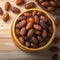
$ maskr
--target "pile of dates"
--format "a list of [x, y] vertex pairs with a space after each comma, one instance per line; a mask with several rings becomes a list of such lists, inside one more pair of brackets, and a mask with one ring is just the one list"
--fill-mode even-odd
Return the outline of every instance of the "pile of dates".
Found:
[[39, 4], [44, 7], [49, 11], [56, 11], [60, 10], [60, 0], [36, 0], [38, 3]]
[[29, 48], [38, 48], [44, 46], [46, 44], [47, 44], [51, 37], [53, 33], [53, 29], [51, 20], [42, 12], [35, 10], [30, 10], [32, 11], [28, 11], [24, 13], [20, 16], [19, 17], [16, 22], [15, 31], [16, 34], [20, 43]]

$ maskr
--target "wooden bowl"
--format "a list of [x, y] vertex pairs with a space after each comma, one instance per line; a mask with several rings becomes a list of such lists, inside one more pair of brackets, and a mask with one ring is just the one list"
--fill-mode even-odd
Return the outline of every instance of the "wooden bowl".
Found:
[[[43, 50], [49, 46], [52, 42], [55, 36], [56, 29], [54, 28], [56, 28], [55, 25], [53, 18], [45, 11], [41, 9], [31, 8], [33, 9], [29, 9], [19, 14], [14, 21], [11, 28], [11, 35], [16, 45], [23, 50], [29, 52], [34, 52]], [[15, 28], [16, 22], [19, 16], [20, 16], [24, 13], [28, 11], [36, 11], [34, 10], [42, 12], [45, 14], [46, 14], [47, 17], [51, 20], [53, 29], [53, 33], [51, 38], [50, 39], [44, 46], [37, 48], [29, 48], [25, 46], [20, 43], [17, 36], [15, 32]]]

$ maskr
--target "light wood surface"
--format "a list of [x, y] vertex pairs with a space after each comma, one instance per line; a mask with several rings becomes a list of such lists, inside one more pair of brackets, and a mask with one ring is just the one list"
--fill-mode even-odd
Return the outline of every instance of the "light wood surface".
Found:
[[[4, 22], [2, 19], [2, 16], [0, 16], [0, 60], [41, 60], [39, 59], [44, 60], [50, 60], [53, 54], [53, 52], [52, 54], [49, 50], [48, 52], [48, 49], [45, 50], [38, 53], [27, 53], [20, 50], [14, 43], [11, 37], [11, 33], [10, 30], [12, 23], [16, 17], [18, 15], [16, 14], [15, 14], [10, 11], [7, 13], [9, 13], [11, 17], [9, 21], [8, 22]], [[6, 12], [4, 9], [4, 3], [7, 1], [9, 1], [13, 7], [14, 6], [15, 6], [21, 9], [21, 11], [24, 11], [25, 10], [24, 5], [18, 6], [15, 4], [15, 0], [0, 0], [0, 8], [1, 6], [4, 11], [5, 14]], [[56, 32], [56, 36], [59, 36], [60, 38], [60, 27], [58, 27]], [[24, 0], [27, 2], [34, 1], [37, 6], [37, 2], [36, 4], [35, 0]], [[51, 14], [55, 20], [56, 16], [57, 18], [57, 15], [53, 15]], [[40, 8], [38, 5], [37, 8]], [[59, 53], [60, 53], [60, 52], [59, 51]]]

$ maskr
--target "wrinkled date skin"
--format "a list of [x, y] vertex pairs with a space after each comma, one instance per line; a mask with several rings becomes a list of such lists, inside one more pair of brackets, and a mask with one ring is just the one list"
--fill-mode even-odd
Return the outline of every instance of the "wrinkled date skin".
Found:
[[1, 7], [0, 8], [0, 15], [4, 14], [3, 13], [3, 11]]
[[35, 3], [34, 2], [30, 2], [30, 3], [25, 4], [25, 8], [27, 9], [35, 7]]
[[[19, 18], [17, 19], [16, 26], [15, 26], [15, 29], [16, 29], [16, 35], [18, 36], [19, 40], [20, 43], [29, 48], [38, 48], [45, 45], [49, 40], [51, 38], [53, 32], [52, 24], [49, 18], [42, 12], [34, 10], [34, 11], [28, 11], [22, 14], [21, 16], [19, 16]], [[28, 4], [29, 5], [33, 3]], [[55, 51], [57, 51], [57, 49]], [[31, 7], [31, 6], [30, 6]], [[54, 49], [53, 49], [54, 50]]]
[[15, 7], [11, 7], [11, 11], [14, 13], [20, 14], [19, 13], [21, 12], [19, 8]]
[[[60, 0], [36, 0], [39, 5], [43, 7], [50, 12], [57, 12], [55, 11], [60, 10], [59, 7], [60, 9]], [[58, 8], [57, 9], [57, 7], [58, 7]]]

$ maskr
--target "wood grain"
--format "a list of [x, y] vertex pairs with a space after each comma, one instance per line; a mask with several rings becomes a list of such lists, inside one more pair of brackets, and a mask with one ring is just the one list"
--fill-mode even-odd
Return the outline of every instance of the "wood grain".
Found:
[[[10, 28], [11, 30], [12, 23], [16, 17], [18, 15], [16, 14], [15, 14], [10, 11], [8, 12], [10, 16], [10, 20], [6, 22], [5, 23], [2, 19], [2, 16], [0, 16], [0, 60], [21, 60], [19, 59], [26, 60], [24, 59], [29, 60], [35, 60], [36, 59], [41, 60], [39, 59], [44, 60], [50, 60], [52, 55], [53, 54], [49, 52], [48, 49], [45, 50], [38, 53], [28, 53], [24, 52], [17, 47], [14, 43], [11, 37], [11, 33]], [[15, 4], [15, 0], [0, 0], [0, 8], [1, 6], [5, 14], [6, 12], [4, 9], [4, 5], [6, 1], [9, 1], [13, 7], [14, 6], [15, 6], [19, 8], [20, 9], [22, 10], [20, 11], [24, 11], [25, 10], [24, 5], [18, 6]], [[60, 28], [59, 26], [56, 32], [56, 36], [59, 36], [60, 38]], [[37, 8], [40, 8], [35, 1], [36, 0], [24, 0], [27, 2], [25, 3], [32, 1], [34, 1], [37, 6]], [[59, 15], [53, 15], [51, 14], [54, 19]]]

